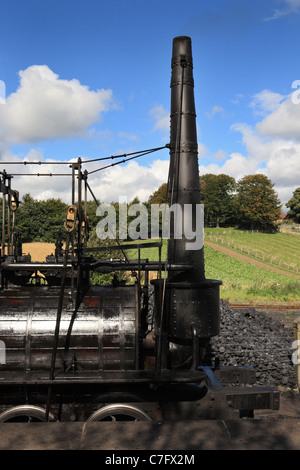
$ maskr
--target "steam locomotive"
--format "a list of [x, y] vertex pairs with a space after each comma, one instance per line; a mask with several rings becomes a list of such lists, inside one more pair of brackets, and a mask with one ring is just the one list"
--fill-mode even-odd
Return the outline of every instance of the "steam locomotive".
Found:
[[[191, 234], [182, 230], [182, 219], [171, 217], [166, 261], [161, 258], [162, 240], [147, 243], [125, 244], [116, 241], [115, 248], [124, 252], [124, 259], [96, 259], [94, 253], [102, 247], [89, 248], [87, 244], [86, 201], [89, 184], [80, 159], [72, 165], [72, 202], [68, 208], [63, 229], [66, 233], [66, 245], [58, 237], [54, 254], [48, 256], [45, 262], [31, 262], [30, 257], [22, 253], [21, 237], [14, 229], [18, 192], [11, 190], [11, 176], [1, 170], [2, 216], [0, 315], [0, 405], [2, 409], [0, 422], [24, 420], [51, 421], [95, 421], [115, 419], [146, 420], [210, 419], [253, 415], [254, 410], [264, 408], [279, 409], [279, 395], [276, 388], [255, 386], [255, 370], [247, 367], [222, 367], [219, 363], [207, 364], [205, 358], [210, 338], [220, 333], [220, 309], [219, 292], [221, 281], [205, 278], [203, 242], [189, 250], [195, 234], [200, 197], [192, 50], [190, 37], [180, 36], [173, 39], [171, 70], [170, 161], [168, 182], [169, 205], [179, 207], [185, 217], [190, 218]], [[90, 279], [91, 272], [111, 273], [134, 271], [138, 273], [135, 284], [92, 285]], [[139, 256], [138, 260], [128, 260], [127, 249], [136, 247], [140, 253], [147, 246], [159, 248], [159, 255], [156, 262], [150, 262]], [[44, 277], [45, 283], [30, 282], [37, 273]], [[156, 279], [149, 282], [149, 271], [157, 274]]]

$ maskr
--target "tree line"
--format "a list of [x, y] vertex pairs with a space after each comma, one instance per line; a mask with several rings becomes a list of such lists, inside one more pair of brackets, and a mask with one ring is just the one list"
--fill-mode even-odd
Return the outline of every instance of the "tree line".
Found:
[[[248, 175], [237, 181], [233, 177], [223, 174], [206, 174], [200, 177], [200, 199], [202, 204], [204, 204], [204, 223], [206, 227], [215, 227], [236, 226], [237, 228], [270, 232], [278, 230], [278, 221], [282, 213], [282, 205], [274, 188], [274, 185], [268, 177], [262, 174]], [[289, 209], [286, 216], [298, 223], [300, 220], [300, 187], [294, 191], [293, 196], [286, 204]], [[168, 201], [168, 193], [167, 182], [159, 187], [150, 197], [148, 203], [160, 203]]]
[[[234, 226], [244, 229], [267, 231], [274, 232], [277, 228], [282, 206], [272, 183], [264, 174], [249, 175], [236, 182], [234, 178], [224, 174], [217, 175], [207, 174], [200, 177], [200, 196], [201, 202], [204, 206], [204, 222], [206, 227], [221, 226]], [[20, 231], [23, 242], [41, 241], [46, 242], [55, 242], [58, 229], [62, 229], [63, 239], [66, 233], [63, 227], [68, 205], [60, 199], [51, 198], [43, 201], [34, 199], [30, 194], [25, 194], [20, 202], [15, 218], [15, 229]], [[151, 204], [161, 204], [169, 202], [169, 194], [167, 184], [163, 184], [149, 197], [148, 201], [141, 203], [148, 208], [149, 215]], [[300, 222], [300, 186], [294, 192], [292, 197], [286, 205], [289, 209], [287, 215], [296, 222]], [[96, 213], [97, 205], [95, 201], [87, 201], [87, 210], [90, 232], [95, 232], [96, 225], [100, 220]], [[118, 220], [119, 203], [112, 201]], [[130, 202], [128, 206], [141, 202], [136, 198]], [[0, 217], [2, 217], [2, 202], [0, 198]], [[128, 225], [133, 218], [128, 217]]]

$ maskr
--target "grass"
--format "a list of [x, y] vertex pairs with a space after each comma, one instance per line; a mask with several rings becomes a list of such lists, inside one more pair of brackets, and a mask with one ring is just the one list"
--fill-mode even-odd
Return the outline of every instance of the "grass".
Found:
[[208, 246], [205, 246], [205, 259], [206, 277], [222, 280], [223, 284], [220, 290], [221, 296], [224, 300], [232, 299], [255, 300], [282, 301], [300, 301], [300, 279], [294, 279], [284, 275], [275, 273], [259, 267], [254, 266], [223, 253], [219, 252]]
[[[300, 279], [294, 279], [283, 274], [279, 274], [247, 263], [215, 250], [209, 246], [205, 246], [204, 252], [205, 256], [205, 272], [206, 278], [217, 279], [223, 280], [220, 290], [221, 297], [225, 300], [242, 300], [283, 301], [283, 302], [296, 301], [300, 301]], [[253, 250], [256, 240], [260, 239], [260, 245], [265, 253], [269, 255], [268, 247], [275, 251], [278, 257], [284, 258], [283, 248], [280, 248], [283, 237], [277, 237], [272, 245], [268, 234], [249, 234], [236, 231], [235, 235], [242, 241], [245, 248], [248, 248], [247, 241]], [[146, 248], [141, 250], [141, 259], [158, 260], [158, 248]], [[128, 253], [129, 258], [134, 259], [138, 257], [137, 250], [129, 250]], [[166, 251], [167, 243], [165, 239], [162, 251], [162, 261], [166, 256]], [[289, 241], [294, 248], [299, 242], [297, 237], [296, 244], [293, 239]], [[288, 240], [285, 240], [284, 247], [288, 245]], [[288, 238], [296, 238], [291, 235], [287, 235]], [[295, 253], [295, 259], [299, 256]], [[265, 240], [264, 245], [261, 240]]]
[[[296, 279], [261, 268], [236, 259], [228, 255], [215, 250], [209, 246], [205, 246], [205, 270], [207, 278], [218, 279], [222, 280], [223, 284], [220, 289], [221, 293], [221, 297], [225, 300], [232, 299], [278, 301], [288, 302], [291, 301], [300, 301], [300, 279]], [[246, 247], [253, 249], [259, 246], [261, 251], [267, 254], [272, 255], [276, 254], [279, 259], [285, 259], [288, 245], [292, 247], [293, 255], [292, 257], [299, 267], [299, 249], [300, 237], [286, 234], [278, 234], [272, 235], [255, 233], [249, 234], [232, 230], [232, 238], [238, 239]], [[54, 248], [54, 244], [36, 244], [23, 245], [23, 251], [27, 253], [31, 252], [33, 256], [33, 260], [45, 261], [45, 255], [53, 253]], [[159, 257], [159, 252], [157, 247], [147, 248], [141, 250], [141, 258], [146, 258], [152, 261], [158, 261]], [[138, 259], [138, 249], [126, 251], [130, 259]], [[166, 260], [167, 242], [165, 239], [162, 250], [162, 260]], [[225, 230], [227, 238], [230, 235], [229, 230]], [[287, 235], [283, 238], [281, 235]]]
[[[140, 255], [141, 259], [149, 259], [149, 261], [158, 261], [159, 259], [159, 248], [157, 247], [151, 247], [149, 248], [142, 248], [140, 252]], [[130, 250], [127, 250], [127, 254], [129, 259], [138, 259], [138, 249], [134, 249]], [[167, 240], [163, 240], [163, 244], [161, 252], [161, 258], [163, 262], [166, 259], [167, 247]], [[153, 242], [155, 245], [155, 243], [161, 241], [159, 240], [139, 240], [136, 242], [140, 243], [141, 245], [145, 242], [150, 243], [148, 242]]]
[[284, 269], [290, 272], [300, 273], [300, 236], [281, 232], [271, 234], [241, 231], [233, 228], [228, 229], [205, 229], [205, 239], [246, 255], [270, 265]]

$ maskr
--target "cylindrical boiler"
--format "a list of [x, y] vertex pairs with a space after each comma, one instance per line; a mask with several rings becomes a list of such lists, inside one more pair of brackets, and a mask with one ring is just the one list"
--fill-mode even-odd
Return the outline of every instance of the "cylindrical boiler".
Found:
[[[59, 335], [56, 362], [56, 369], [61, 370], [64, 366], [64, 362], [67, 357], [67, 367], [82, 370], [131, 370], [137, 368], [138, 362], [138, 317], [135, 286], [115, 287], [93, 286], [84, 294], [77, 311], [75, 307], [76, 292], [72, 293], [70, 289], [65, 289]], [[5, 363], [0, 365], [0, 370], [50, 370], [60, 288], [47, 287], [16, 288], [4, 290], [0, 294], [0, 322], [1, 340], [5, 350]]]

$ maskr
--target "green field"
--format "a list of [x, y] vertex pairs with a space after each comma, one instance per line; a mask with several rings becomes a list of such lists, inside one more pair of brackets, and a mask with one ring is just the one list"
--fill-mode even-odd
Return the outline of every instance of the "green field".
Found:
[[300, 274], [300, 235], [289, 234], [280, 232], [272, 234], [253, 232], [249, 232], [233, 229], [205, 229], [205, 240], [213, 242], [231, 249], [239, 253], [249, 256], [272, 266], [292, 272]]
[[239, 260], [223, 253], [217, 251], [210, 247], [205, 246], [205, 265], [207, 278], [216, 278], [222, 280], [223, 284], [221, 288], [221, 297], [225, 300], [257, 300], [280, 301], [300, 301], [300, 278], [296, 279], [261, 268]]
[[[218, 279], [222, 280], [221, 297], [225, 300], [253, 300], [295, 302], [300, 302], [300, 272], [298, 278], [294, 278], [255, 266], [218, 251], [205, 245], [205, 268], [206, 278]], [[283, 263], [288, 260], [289, 272], [297, 273], [300, 265], [299, 251], [300, 245], [300, 237], [293, 235], [277, 233], [273, 235], [257, 233], [249, 233], [227, 229], [218, 231], [217, 235], [233, 243], [237, 241], [244, 250], [243, 254], [256, 259], [254, 251], [259, 251], [264, 254], [265, 263], [284, 269]], [[158, 260], [158, 248], [147, 249], [141, 249], [141, 257], [151, 260]], [[137, 258], [137, 250], [131, 250], [128, 254], [130, 258]], [[163, 261], [166, 255], [166, 240], [162, 252]], [[276, 258], [276, 262], [270, 263], [270, 257]], [[227, 243], [222, 244], [228, 248]], [[230, 250], [234, 248], [229, 246]]]

